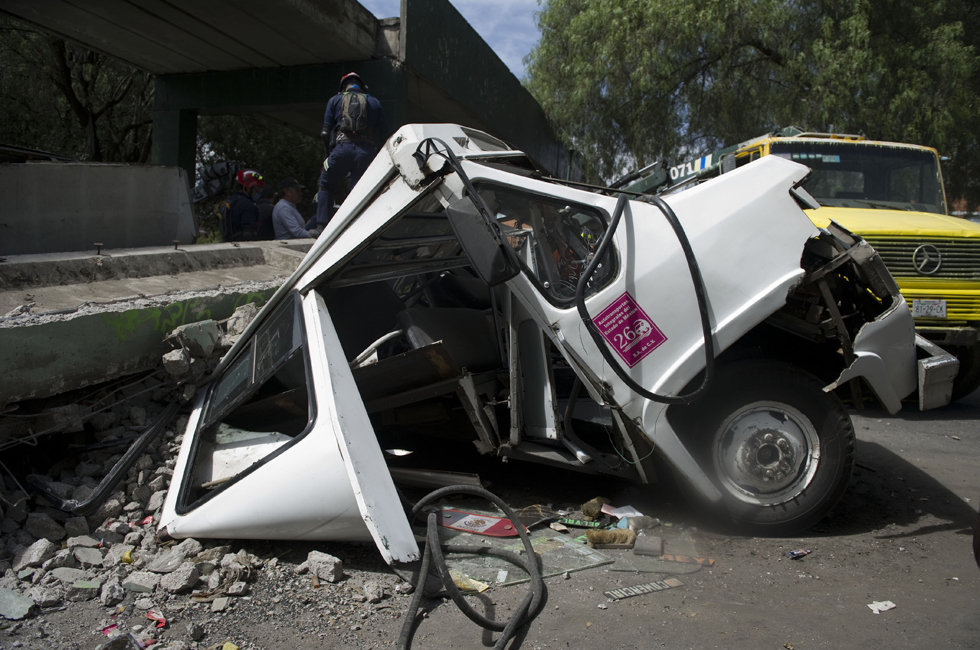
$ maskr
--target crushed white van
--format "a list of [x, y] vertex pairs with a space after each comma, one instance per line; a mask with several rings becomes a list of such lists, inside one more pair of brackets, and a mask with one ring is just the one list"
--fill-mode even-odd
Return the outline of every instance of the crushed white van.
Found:
[[417, 545], [382, 450], [426, 437], [465, 437], [482, 453], [650, 483], [657, 456], [702, 500], [753, 532], [783, 534], [804, 529], [822, 517], [844, 493], [853, 463], [855, 434], [841, 399], [875, 398], [892, 413], [917, 389], [923, 408], [948, 403], [957, 360], [915, 335], [909, 309], [873, 248], [840, 228], [817, 229], [800, 209], [814, 205], [800, 185], [809, 169], [773, 155], [669, 198], [615, 195], [541, 176], [524, 155], [488, 134], [455, 125], [406, 125], [390, 139], [297, 270], [262, 310], [201, 391], [190, 417], [160, 522], [160, 534], [178, 537], [374, 540], [387, 562], [417, 559]]

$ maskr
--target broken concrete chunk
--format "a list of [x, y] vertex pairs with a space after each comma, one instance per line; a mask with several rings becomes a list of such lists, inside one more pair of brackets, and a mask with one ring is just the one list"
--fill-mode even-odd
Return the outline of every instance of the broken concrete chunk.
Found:
[[100, 603], [104, 606], [109, 607], [119, 604], [126, 598], [126, 591], [122, 586], [117, 578], [111, 578], [102, 586], [99, 598]]
[[183, 564], [186, 556], [183, 551], [178, 547], [172, 547], [161, 552], [147, 564], [146, 570], [156, 573], [166, 574], [174, 571]]
[[62, 600], [60, 591], [41, 586], [33, 586], [28, 593], [28, 597], [36, 602], [36, 604], [43, 608], [57, 606]]
[[192, 622], [187, 625], [187, 633], [191, 640], [196, 642], [201, 640], [204, 637], [206, 632], [204, 627], [200, 624], [195, 622]]
[[123, 588], [130, 592], [145, 593], [152, 593], [160, 583], [161, 575], [147, 571], [137, 571], [126, 577], [122, 584]]
[[28, 515], [24, 525], [24, 529], [35, 538], [45, 538], [53, 542], [61, 541], [66, 536], [65, 528], [54, 520], [50, 515], [42, 512], [33, 512]]
[[69, 567], [60, 567], [52, 570], [47, 574], [63, 584], [73, 584], [77, 581], [86, 580], [86, 572], [81, 569]]
[[83, 569], [97, 566], [102, 566], [103, 558], [102, 552], [98, 548], [82, 547], [78, 547], [73, 550], [73, 555]]
[[64, 525], [67, 537], [72, 538], [89, 534], [90, 530], [87, 520], [83, 517], [69, 517], [66, 520]]
[[192, 590], [199, 579], [200, 575], [196, 566], [191, 562], [185, 562], [173, 571], [162, 577], [159, 584], [162, 589], [170, 593], [179, 594], [186, 593]]
[[16, 572], [28, 567], [37, 567], [47, 560], [53, 557], [59, 549], [59, 546], [46, 538], [42, 538], [34, 542], [31, 546], [16, 554], [15, 555], [12, 567]]
[[86, 461], [82, 461], [74, 469], [75, 474], [81, 477], [94, 477], [100, 474], [102, 469], [101, 464]]
[[308, 555], [307, 562], [310, 572], [318, 578], [332, 583], [336, 583], [344, 577], [342, 561], [340, 559], [326, 553], [315, 551], [311, 551]]
[[213, 320], [206, 320], [179, 326], [170, 334], [179, 344], [183, 348], [187, 349], [193, 357], [206, 358], [210, 356], [220, 337], [220, 332], [217, 322]]
[[236, 308], [234, 312], [225, 322], [225, 330], [227, 335], [232, 336], [237, 336], [243, 333], [246, 328], [259, 312], [259, 307], [254, 303], [247, 303]]
[[67, 548], [72, 549], [77, 547], [96, 548], [101, 547], [101, 542], [90, 535], [80, 535], [82, 536], [70, 537], [66, 542]]
[[359, 589], [369, 603], [375, 604], [380, 602], [385, 598], [386, 594], [383, 586], [378, 580], [367, 580]]
[[0, 589], [0, 616], [9, 620], [20, 620], [30, 615], [36, 604], [33, 600], [15, 591], [7, 589]]
[[236, 581], [228, 587], [226, 593], [230, 596], [244, 596], [248, 594], [249, 588], [247, 584], [243, 581]]
[[152, 494], [149, 499], [146, 506], [147, 512], [151, 513], [155, 512], [161, 508], [165, 502], [167, 491], [165, 490], [161, 490]]
[[44, 562], [41, 566], [42, 571], [48, 572], [54, 569], [64, 567], [78, 568], [78, 562], [75, 558], [70, 549], [65, 548], [57, 551], [54, 556]]
[[114, 496], [107, 499], [97, 510], [94, 514], [87, 518], [90, 524], [95, 522], [97, 526], [108, 519], [114, 519], [122, 513], [123, 505], [123, 500]]
[[194, 557], [203, 551], [203, 545], [197, 540], [193, 538], [187, 538], [178, 544], [175, 548], [180, 550], [180, 552], [184, 553], [185, 557]]
[[165, 353], [162, 357], [162, 362], [164, 369], [171, 377], [178, 378], [189, 372], [191, 358], [187, 350], [181, 348]]
[[77, 602], [91, 600], [97, 598], [100, 594], [102, 585], [100, 581], [96, 580], [77, 580], [65, 589], [65, 595], [66, 599], [73, 602]]
[[213, 612], [219, 612], [224, 610], [228, 607], [230, 600], [228, 597], [217, 597], [212, 601], [211, 610]]

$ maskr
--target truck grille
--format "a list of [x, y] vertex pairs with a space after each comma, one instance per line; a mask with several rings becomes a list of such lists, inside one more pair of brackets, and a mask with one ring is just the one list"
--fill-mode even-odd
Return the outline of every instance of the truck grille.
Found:
[[[922, 238], [918, 237], [909, 239], [893, 238], [871, 238], [865, 237], [866, 241], [876, 250], [891, 273], [896, 277], [950, 279], [961, 280], [980, 280], [980, 239], [956, 239]], [[921, 262], [923, 254], [932, 255], [937, 251], [941, 259], [938, 270], [932, 273], [920, 273], [916, 267], [916, 251], [923, 247], [930, 246], [935, 248], [920, 251], [920, 266], [924, 266], [928, 270], [929, 261]]]

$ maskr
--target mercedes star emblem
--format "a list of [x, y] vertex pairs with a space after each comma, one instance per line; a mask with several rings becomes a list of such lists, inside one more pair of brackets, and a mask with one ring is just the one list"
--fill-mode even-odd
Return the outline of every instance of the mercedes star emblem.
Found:
[[918, 246], [913, 253], [913, 265], [917, 272], [922, 275], [933, 275], [940, 269], [942, 262], [941, 254], [938, 248], [930, 243]]

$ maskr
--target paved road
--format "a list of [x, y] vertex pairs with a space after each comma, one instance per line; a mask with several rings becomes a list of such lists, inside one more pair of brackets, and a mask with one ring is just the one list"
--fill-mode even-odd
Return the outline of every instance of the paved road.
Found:
[[[548, 604], [533, 626], [523, 647], [684, 648], [968, 648], [980, 648], [980, 571], [972, 556], [971, 536], [980, 494], [980, 392], [939, 411], [923, 413], [907, 410], [894, 417], [875, 410], [852, 414], [858, 438], [856, 473], [842, 502], [809, 536], [789, 539], [743, 538], [683, 527], [684, 510], [662, 506], [670, 495], [644, 494], [631, 487], [611, 496], [619, 503], [629, 502], [676, 524], [663, 529], [667, 544], [686, 533], [696, 541], [699, 554], [715, 559], [715, 565], [680, 577], [684, 586], [612, 602], [602, 595], [606, 590], [649, 582], [665, 574], [625, 573], [601, 567], [548, 580]], [[434, 610], [418, 631], [417, 647], [478, 647], [479, 630], [448, 603]], [[524, 594], [518, 586], [489, 591], [500, 616]], [[608, 489], [608, 485], [583, 479], [561, 488], [575, 492]], [[896, 608], [875, 615], [867, 604], [878, 601], [892, 601]], [[787, 558], [786, 553], [801, 547], [812, 552], [798, 561]], [[528, 490], [541, 489], [539, 481], [529, 481]]]

